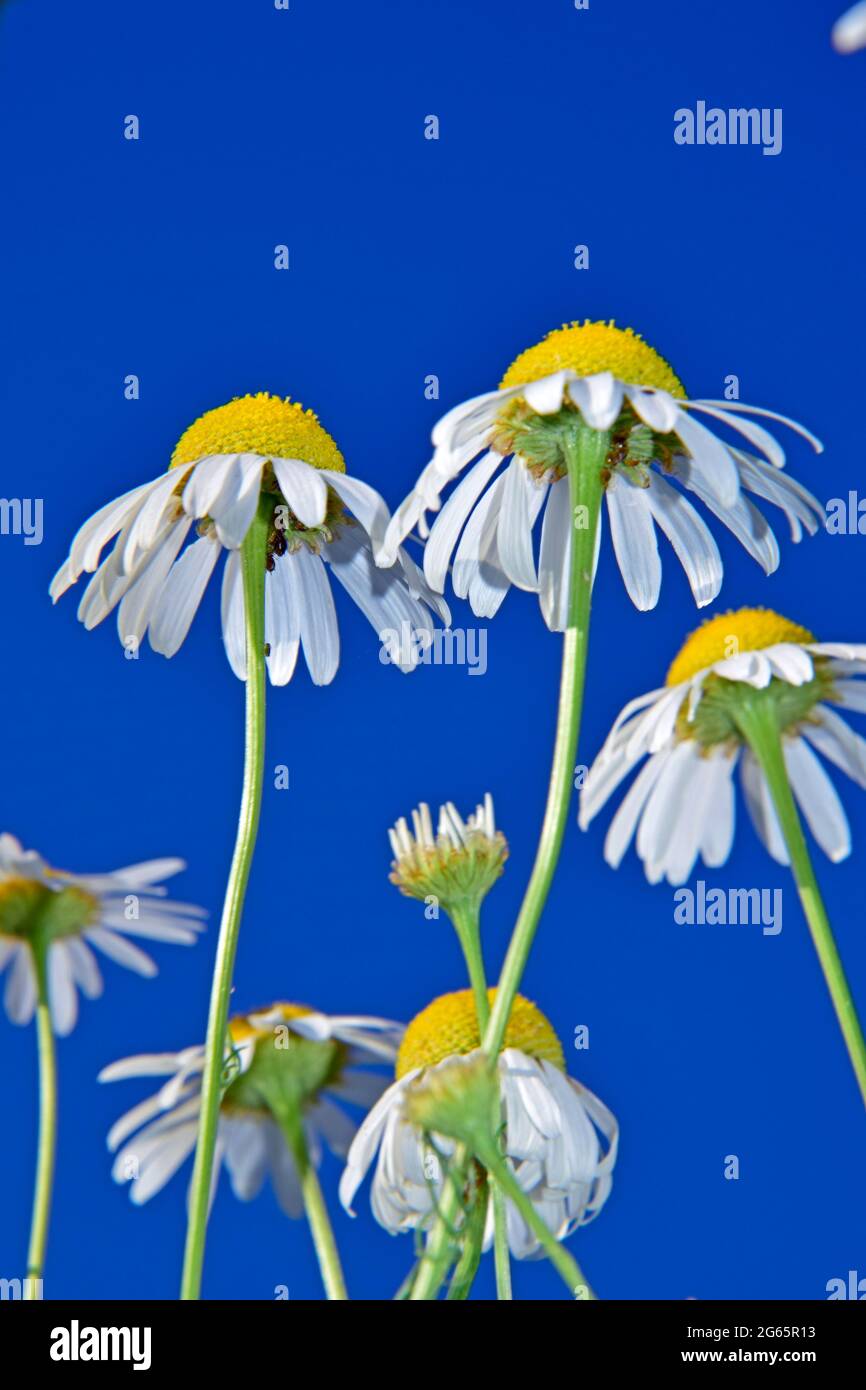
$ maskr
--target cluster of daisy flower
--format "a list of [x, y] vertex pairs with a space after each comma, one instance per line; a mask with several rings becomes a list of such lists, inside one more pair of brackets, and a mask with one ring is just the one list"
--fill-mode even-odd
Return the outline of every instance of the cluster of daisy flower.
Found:
[[[768, 424], [782, 425], [821, 449], [807, 429], [771, 411], [726, 400], [690, 399], [671, 366], [633, 331], [590, 322], [566, 325], [517, 357], [496, 388], [453, 408], [434, 427], [432, 458], [393, 515], [373, 487], [348, 473], [343, 454], [312, 412], [269, 393], [239, 398], [206, 413], [183, 434], [164, 473], [106, 505], [81, 527], [50, 589], [55, 600], [87, 574], [77, 616], [90, 629], [116, 610], [119, 639], [172, 657], [179, 650], [220, 562], [222, 636], [231, 670], [247, 683], [250, 810], [242, 819], [218, 950], [218, 969], [207, 1042], [113, 1062], [100, 1080], [159, 1078], [159, 1089], [117, 1120], [108, 1137], [115, 1177], [141, 1205], [162, 1189], [194, 1153], [186, 1295], [197, 1296], [208, 1204], [223, 1166], [236, 1196], [249, 1201], [269, 1181], [284, 1212], [308, 1215], [330, 1298], [346, 1294], [316, 1172], [326, 1147], [345, 1161], [338, 1197], [348, 1212], [370, 1169], [372, 1214], [387, 1231], [427, 1237], [404, 1296], [434, 1298], [448, 1273], [467, 1292], [480, 1252], [495, 1247], [499, 1296], [507, 1297], [506, 1259], [547, 1256], [573, 1281], [561, 1243], [599, 1212], [610, 1195], [618, 1142], [618, 1122], [604, 1103], [566, 1070], [563, 1048], [550, 1020], [517, 990], [561, 845], [571, 785], [590, 598], [605, 517], [627, 594], [641, 612], [657, 606], [661, 583], [660, 532], [684, 569], [698, 608], [716, 599], [723, 581], [722, 553], [697, 504], [731, 533], [768, 575], [780, 562], [780, 545], [757, 501], [779, 509], [795, 542], [820, 528], [824, 509], [809, 491], [785, 472], [785, 454]], [[255, 838], [255, 751], [263, 743], [258, 685], [289, 683], [301, 651], [313, 683], [328, 684], [339, 670], [339, 634], [330, 574], [379, 634], [450, 622], [445, 583], [481, 617], [496, 615], [511, 586], [536, 594], [547, 629], [565, 633], [560, 729], [538, 857], [497, 988], [488, 987], [479, 915], [509, 855], [489, 794], [467, 819], [448, 801], [435, 822], [426, 803], [391, 829], [392, 881], [404, 895], [441, 908], [452, 919], [471, 985], [433, 1000], [407, 1025], [364, 1015], [331, 1015], [288, 1001], [228, 1018], [230, 968]], [[755, 608], [713, 617], [688, 639], [660, 687], [627, 703], [591, 768], [579, 798], [582, 829], [646, 758], [607, 831], [604, 855], [616, 868], [633, 840], [650, 882], [684, 883], [697, 861], [720, 866], [733, 848], [736, 767], [753, 824], [770, 854], [805, 880], [797, 808], [833, 862], [851, 849], [846, 813], [816, 752], [866, 787], [866, 743], [836, 711], [866, 712], [866, 645], [825, 641], [775, 613]], [[50, 1035], [75, 1026], [78, 990], [92, 999], [103, 986], [92, 948], [145, 976], [156, 966], [128, 937], [191, 945], [203, 925], [201, 908], [167, 899], [162, 882], [184, 866], [167, 859], [91, 876], [60, 872], [8, 835], [0, 836], [0, 968], [7, 966], [6, 1011], [19, 1024], [38, 1014], [43, 1062], [52, 1067]], [[44, 1262], [45, 1189], [36, 1186], [41, 1221], [30, 1265]], [[863, 1085], [866, 1056], [852, 1030], [845, 1038]], [[417, 530], [424, 547], [421, 567], [404, 547]], [[820, 953], [829, 931], [806, 910]], [[838, 1009], [845, 981], [824, 967]]]

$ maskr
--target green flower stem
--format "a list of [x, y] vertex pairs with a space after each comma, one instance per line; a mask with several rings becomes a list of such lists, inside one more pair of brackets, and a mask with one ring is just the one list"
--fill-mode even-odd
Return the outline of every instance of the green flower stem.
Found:
[[299, 1176], [304, 1205], [328, 1301], [347, 1301], [348, 1296], [340, 1260], [324, 1197], [315, 1167], [311, 1160], [298, 1107], [284, 1100], [276, 1105], [272, 1096], [270, 1103], [292, 1153]]
[[55, 1165], [57, 1121], [57, 1075], [55, 1041], [52, 1025], [47, 986], [47, 946], [38, 940], [33, 945], [33, 961], [37, 983], [37, 1010], [36, 1015], [40, 1082], [39, 1133], [35, 1186], [24, 1298], [32, 1302], [41, 1298], [41, 1281], [43, 1277]]
[[[489, 1019], [490, 1011], [480, 938], [479, 910], [476, 904], [466, 904], [452, 909], [450, 914], [462, 947], [474, 996], [480, 1034], [484, 1033]], [[490, 1189], [494, 1218], [494, 1258], [498, 1300], [511, 1300], [510, 1254], [508, 1245], [504, 1198], [498, 1186], [491, 1181]], [[454, 1276], [448, 1298], [466, 1296], [477, 1268], [480, 1256], [480, 1246], [464, 1294], [451, 1294], [461, 1266]], [[469, 1257], [465, 1246], [460, 1264]]]
[[490, 1059], [495, 1059], [501, 1050], [511, 1010], [549, 891], [560, 853], [572, 790], [585, 678], [595, 546], [602, 494], [601, 475], [609, 448], [609, 433], [592, 430], [580, 420], [567, 447], [569, 489], [573, 523], [572, 562], [569, 580], [568, 623], [564, 637], [558, 717], [547, 802], [534, 865], [501, 972], [491, 1015], [482, 1044]]
[[267, 539], [270, 519], [268, 506], [261, 505], [241, 548], [244, 596], [247, 668], [244, 778], [238, 827], [221, 920], [210, 999], [197, 1145], [191, 1186], [181, 1294], [182, 1300], [197, 1300], [200, 1295], [211, 1181], [217, 1131], [232, 978], [244, 901], [258, 829], [262, 795], [265, 731], [264, 588]]
[[531, 1200], [524, 1192], [502, 1155], [492, 1145], [478, 1155], [493, 1178], [516, 1207], [540, 1242], [546, 1254], [576, 1299], [595, 1300], [596, 1296], [587, 1282], [579, 1266], [567, 1249], [558, 1241], [537, 1212]]
[[787, 849], [799, 896], [863, 1100], [866, 1105], [866, 1043], [849, 986], [814, 872], [786, 768], [778, 723], [772, 701], [762, 691], [754, 691], [731, 711], [761, 767], [769, 787]]
[[485, 1174], [480, 1173], [476, 1191], [461, 1232], [462, 1251], [453, 1273], [447, 1295], [447, 1301], [460, 1301], [468, 1298], [480, 1263], [487, 1211], [487, 1182]]
[[479, 1030], [482, 1034], [488, 1022], [490, 1012], [487, 991], [487, 984], [480, 941], [479, 909], [477, 903], [468, 903], [453, 905], [449, 914], [456, 931], [464, 956], [473, 993], [479, 1025]]
[[494, 1226], [494, 1260], [497, 1296], [498, 1301], [512, 1301], [512, 1290], [510, 1256], [507, 1233], [505, 1198], [497, 1181], [491, 1176], [490, 1181], [493, 1204]]

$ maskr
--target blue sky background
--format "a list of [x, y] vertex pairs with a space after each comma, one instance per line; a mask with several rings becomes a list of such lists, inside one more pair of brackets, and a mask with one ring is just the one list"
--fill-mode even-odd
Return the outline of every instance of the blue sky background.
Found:
[[[111, 620], [90, 636], [76, 623], [74, 595], [52, 610], [46, 588], [78, 525], [103, 502], [164, 469], [177, 436], [197, 414], [247, 390], [289, 393], [317, 410], [356, 472], [397, 505], [426, 460], [430, 426], [450, 405], [493, 386], [516, 353], [568, 318], [603, 317], [634, 326], [666, 355], [694, 395], [717, 396], [735, 372], [744, 400], [795, 413], [826, 440], [822, 458], [790, 438], [789, 467], [824, 500], [862, 487], [863, 147], [866, 134], [866, 58], [834, 54], [828, 35], [842, 1], [734, 0], [719, 6], [613, 0], [434, 4], [297, 0], [283, 13], [266, 0], [128, 6], [8, 0], [0, 15], [2, 345], [2, 495], [45, 498], [42, 546], [0, 536], [4, 655], [2, 824], [54, 862], [82, 872], [169, 853], [189, 860], [177, 891], [211, 909], [214, 926], [196, 949], [156, 947], [162, 973], [151, 983], [106, 964], [107, 989], [61, 1045], [60, 1155], [45, 1296], [174, 1298], [184, 1229], [184, 1180], [138, 1211], [111, 1181], [104, 1137], [112, 1119], [148, 1092], [147, 1082], [98, 1087], [95, 1073], [116, 1057], [199, 1042], [241, 774], [242, 693], [222, 654], [215, 586], [178, 657], [125, 660]], [[824, 1298], [827, 1279], [866, 1269], [866, 1122], [793, 889], [741, 818], [731, 859], [709, 884], [784, 889], [784, 931], [675, 925], [671, 889], [647, 887], [634, 855], [614, 874], [600, 858], [606, 815], [584, 836], [572, 822], [525, 986], [560, 1031], [573, 1072], [605, 1099], [621, 1120], [622, 1146], [611, 1200], [572, 1246], [602, 1298]], [[560, 648], [530, 596], [514, 592], [488, 630], [488, 674], [430, 667], [406, 678], [380, 664], [375, 634], [339, 594], [343, 663], [331, 688], [313, 689], [305, 670], [270, 698], [267, 765], [289, 764], [291, 790], [268, 788], [237, 965], [235, 1005], [241, 1010], [283, 998], [404, 1019], [464, 979], [455, 940], [388, 884], [387, 826], [421, 799], [469, 808], [489, 788], [513, 853], [487, 909], [484, 944], [496, 971], [529, 869], [546, 788]], [[582, 753], [588, 762], [623, 702], [659, 682], [697, 612], [669, 549], [659, 609], [643, 616], [631, 607], [606, 544], [596, 589]], [[716, 612], [748, 602], [775, 606], [827, 639], [864, 640], [862, 536], [822, 536], [792, 547], [770, 580], [716, 527], [727, 570]], [[212, 1216], [204, 1294], [215, 1299], [321, 1296], [305, 1226], [283, 1219], [270, 1194], [241, 1205], [222, 1184]], [[0, 1155], [0, 1275], [22, 1272], [36, 1135], [35, 1035], [1, 1019], [5, 1126]], [[354, 1224], [335, 1206], [336, 1162], [323, 1172], [353, 1294], [389, 1298], [409, 1266], [410, 1241], [390, 1238], [372, 1222], [364, 1189]], [[697, 102], [783, 108], [783, 152], [674, 145], [673, 112]], [[866, 797], [844, 783], [856, 848], [847, 864], [818, 868], [861, 1008], [866, 1008], [862, 867], [866, 850]], [[515, 1269], [519, 1297], [562, 1297], [557, 1276], [541, 1263]], [[274, 271], [275, 244], [290, 246], [291, 271]], [[590, 270], [573, 269], [574, 244], [589, 244]], [[589, 1025], [590, 1050], [569, 1049], [577, 1025]], [[726, 1154], [740, 1155], [740, 1181], [723, 1180]], [[141, 400], [124, 400], [126, 374], [140, 375]], [[139, 115], [141, 140], [123, 139], [123, 118]], [[422, 138], [429, 113], [441, 119], [439, 142]], [[424, 399], [427, 374], [440, 376], [441, 400]], [[476, 1291], [489, 1298], [493, 1276], [486, 1260]], [[455, 627], [475, 621], [455, 600]]]

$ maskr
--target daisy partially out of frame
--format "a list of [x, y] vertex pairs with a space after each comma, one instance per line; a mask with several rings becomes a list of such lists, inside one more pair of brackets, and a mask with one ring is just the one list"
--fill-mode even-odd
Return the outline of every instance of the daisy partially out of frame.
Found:
[[[583, 480], [604, 492], [613, 546], [626, 588], [637, 609], [651, 610], [658, 602], [662, 573], [656, 531], [664, 533], [684, 569], [698, 607], [713, 601], [722, 585], [723, 567], [716, 541], [687, 494], [724, 524], [768, 574], [779, 564], [779, 547], [771, 527], [747, 494], [780, 508], [795, 540], [823, 524], [823, 507], [808, 491], [782, 471], [786, 459], [779, 443], [754, 416], [786, 424], [820, 450], [820, 443], [800, 425], [771, 411], [729, 400], [691, 400], [671, 366], [633, 331], [602, 322], [565, 325], [516, 357], [497, 388], [451, 409], [433, 429], [434, 454], [410, 494], [394, 514], [378, 552], [380, 563], [393, 564], [400, 542], [416, 527], [426, 536], [426, 511], [438, 511], [445, 486], [469, 468], [430, 528], [423, 567], [431, 589], [441, 593], [450, 566], [454, 591], [480, 616], [493, 617], [512, 584], [538, 594], [544, 620], [553, 631], [567, 626], [569, 578], [575, 531], [582, 523], [570, 497], [568, 466], [581, 445], [576, 432], [581, 424], [595, 433], [594, 479]], [[600, 538], [601, 512], [582, 518]], [[739, 436], [740, 447], [718, 436], [719, 425]], [[537, 561], [533, 534], [541, 516]]]
[[866, 1101], [866, 1047], [812, 867], [800, 817], [831, 862], [843, 860], [850, 852], [850, 831], [843, 804], [818, 754], [866, 788], [866, 742], [838, 711], [866, 712], [866, 644], [818, 641], [806, 628], [766, 609], [744, 609], [714, 617], [690, 636], [670, 666], [665, 685], [631, 700], [618, 716], [580, 791], [580, 824], [585, 830], [623, 781], [647, 758], [609, 825], [604, 851], [608, 864], [618, 868], [633, 839], [650, 883], [685, 884], [699, 856], [710, 869], [725, 863], [731, 851], [735, 826], [734, 774], [736, 770], [753, 825], [770, 855], [780, 864], [790, 864], [863, 1095]]
[[[225, 555], [222, 583], [222, 631], [228, 659], [237, 677], [247, 677], [241, 547], [257, 516], [265, 512], [265, 637], [270, 683], [283, 686], [291, 680], [301, 649], [314, 684], [329, 684], [339, 667], [339, 636], [329, 572], [348, 593], [378, 632], [410, 630], [433, 633], [431, 610], [447, 621], [448, 611], [404, 549], [397, 549], [391, 569], [377, 569], [372, 550], [384, 537], [389, 514], [381, 496], [368, 484], [348, 474], [343, 454], [312, 412], [277, 396], [262, 393], [234, 400], [203, 415], [181, 436], [166, 471], [106, 505], [81, 527], [50, 590], [54, 602], [86, 572], [92, 575], [79, 605], [78, 618], [90, 630], [117, 608], [118, 633], [123, 645], [137, 647], [147, 633], [152, 649], [171, 658], [182, 645], [218, 561]], [[414, 648], [394, 654], [394, 664], [410, 670], [418, 656]], [[110, 554], [102, 560], [103, 549], [114, 540]]]
[[833, 44], [839, 52], [846, 54], [866, 47], [866, 0], [861, 1], [842, 14], [833, 27], [832, 36]]
[[29, 1024], [39, 1004], [39, 955], [43, 952], [48, 1003], [55, 1033], [64, 1036], [71, 1032], [78, 1018], [78, 994], [94, 1000], [103, 992], [103, 981], [94, 951], [146, 978], [157, 974], [157, 965], [130, 937], [191, 946], [197, 939], [207, 912], [197, 906], [168, 899], [162, 881], [185, 869], [183, 859], [158, 859], [103, 873], [77, 874], [51, 867], [35, 850], [24, 850], [13, 834], [0, 833], [0, 970], [7, 969], [4, 1005], [12, 1023]]
[[[550, 1022], [533, 1003], [517, 995], [497, 1065], [504, 1160], [538, 1217], [557, 1242], [599, 1213], [610, 1193], [618, 1139], [617, 1120], [600, 1100], [566, 1072], [563, 1048]], [[455, 1150], [454, 1140], [444, 1134], [425, 1134], [407, 1113], [407, 1101], [420, 1083], [476, 1061], [481, 1040], [473, 992], [465, 989], [433, 1000], [408, 1026], [397, 1056], [395, 1081], [369, 1113], [352, 1144], [340, 1185], [340, 1199], [349, 1212], [358, 1188], [375, 1162], [370, 1199], [375, 1219], [392, 1234], [429, 1229], [439, 1209], [447, 1165]], [[511, 1253], [518, 1259], [538, 1257], [543, 1244], [521, 1208], [509, 1199], [506, 1204], [507, 1237]], [[473, 1207], [480, 1204], [478, 1238], [483, 1250], [493, 1243], [493, 1203], [484, 1173], [470, 1174], [464, 1201]]]
[[23, 1026], [35, 1017], [39, 1060], [40, 1119], [34, 1196], [24, 1297], [40, 1299], [52, 1196], [57, 1136], [58, 1085], [55, 1034], [69, 1035], [78, 1018], [79, 992], [91, 1000], [102, 994], [103, 982], [95, 951], [143, 977], [156, 975], [157, 965], [129, 937], [191, 946], [203, 927], [204, 910], [194, 905], [168, 899], [162, 882], [186, 867], [182, 859], [155, 859], [105, 873], [77, 874], [51, 867], [36, 850], [25, 850], [13, 834], [0, 833], [0, 971], [6, 968], [5, 1009], [12, 1022]]
[[[329, 1016], [300, 1005], [281, 1003], [230, 1020], [218, 1127], [215, 1174], [225, 1165], [235, 1197], [248, 1202], [258, 1195], [268, 1178], [281, 1209], [292, 1218], [307, 1212], [330, 1298], [345, 1298], [345, 1288], [316, 1172], [322, 1158], [323, 1145], [342, 1158], [348, 1153], [357, 1125], [345, 1105], [365, 1111], [377, 1102], [387, 1084], [387, 1076], [374, 1068], [394, 1062], [403, 1029], [391, 1020], [362, 1016]], [[102, 1082], [148, 1077], [165, 1078], [157, 1092], [121, 1117], [109, 1132], [108, 1147], [117, 1153], [111, 1173], [117, 1182], [129, 1182], [132, 1201], [141, 1206], [163, 1188], [190, 1156], [197, 1138], [205, 1048], [195, 1045], [180, 1052], [134, 1056], [111, 1064], [99, 1074]]]

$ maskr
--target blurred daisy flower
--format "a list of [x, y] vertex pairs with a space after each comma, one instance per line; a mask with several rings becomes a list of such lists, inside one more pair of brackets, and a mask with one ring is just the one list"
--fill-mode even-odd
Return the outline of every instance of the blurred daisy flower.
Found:
[[[378, 1100], [387, 1084], [387, 1077], [369, 1068], [393, 1063], [403, 1029], [398, 1023], [374, 1017], [327, 1015], [296, 1004], [278, 1003], [264, 1010], [231, 1018], [225, 1062], [214, 1174], [224, 1163], [235, 1196], [244, 1201], [255, 1199], [268, 1176], [280, 1207], [291, 1218], [304, 1213], [302, 1178], [307, 1154], [314, 1169], [321, 1163], [323, 1145], [345, 1158], [357, 1128], [344, 1104], [366, 1110]], [[118, 1183], [131, 1182], [131, 1200], [141, 1206], [163, 1188], [191, 1154], [197, 1138], [204, 1046], [192, 1046], [180, 1052], [134, 1056], [111, 1064], [99, 1074], [102, 1082], [144, 1077], [166, 1078], [156, 1093], [121, 1117], [109, 1132], [108, 1147], [116, 1156], [111, 1174]], [[287, 1140], [287, 1113], [299, 1124], [304, 1153], [300, 1155]]]
[[832, 33], [833, 44], [839, 52], [846, 54], [856, 51], [866, 46], [866, 0], [862, 0], [841, 16], [834, 26]]
[[35, 850], [24, 850], [14, 835], [0, 834], [0, 969], [8, 969], [4, 999], [7, 1015], [16, 1024], [29, 1024], [36, 1010], [39, 991], [37, 956], [44, 964], [53, 1030], [62, 1037], [73, 1030], [78, 1016], [78, 990], [91, 999], [99, 996], [104, 986], [93, 948], [122, 966], [148, 978], [157, 974], [157, 964], [128, 937], [187, 945], [193, 944], [202, 928], [203, 908], [167, 899], [161, 881], [185, 869], [185, 861], [174, 858], [149, 861], [103, 874], [73, 874], [50, 867]]
[[[772, 529], [746, 493], [781, 508], [795, 541], [823, 524], [823, 507], [808, 491], [781, 471], [786, 458], [777, 440], [752, 417], [765, 417], [791, 427], [820, 451], [821, 444], [801, 426], [774, 412], [728, 400], [690, 400], [671, 366], [633, 331], [600, 321], [566, 325], [518, 356], [496, 389], [453, 408], [433, 429], [434, 456], [390, 522], [377, 556], [381, 564], [393, 564], [400, 543], [417, 526], [426, 537], [425, 511], [439, 509], [444, 487], [472, 464], [429, 531], [423, 570], [432, 589], [441, 593], [450, 566], [454, 590], [480, 616], [493, 617], [511, 585], [537, 593], [548, 628], [562, 632], [567, 626], [569, 577], [575, 530], [595, 522], [585, 505], [574, 513], [567, 474], [574, 465], [579, 427], [596, 432], [593, 489], [603, 488], [616, 558], [631, 600], [642, 611], [656, 606], [662, 580], [656, 530], [663, 532], [684, 568], [698, 606], [706, 605], [719, 593], [724, 569], [715, 539], [685, 494], [689, 493], [729, 529], [768, 574], [777, 568], [780, 552]], [[723, 441], [715, 432], [720, 424], [737, 434], [748, 450]], [[538, 559], [534, 555], [534, 528], [543, 511]], [[600, 539], [601, 513], [594, 541]]]
[[[80, 621], [90, 630], [117, 608], [118, 637], [127, 648], [137, 649], [147, 633], [152, 649], [170, 658], [184, 641], [217, 562], [226, 553], [222, 584], [222, 632], [230, 665], [239, 679], [247, 678], [241, 548], [254, 519], [266, 508], [268, 527], [265, 594], [265, 635], [269, 676], [273, 685], [285, 685], [292, 677], [301, 648], [314, 684], [331, 682], [339, 665], [339, 635], [328, 570], [346, 590], [378, 632], [410, 630], [433, 635], [432, 609], [447, 623], [449, 610], [405, 551], [397, 547], [390, 569], [376, 569], [371, 548], [382, 542], [389, 515], [383, 500], [371, 486], [347, 474], [343, 454], [312, 412], [266, 392], [237, 399], [206, 413], [182, 434], [166, 472], [106, 505], [81, 527], [50, 590], [54, 602], [84, 573], [92, 574], [77, 611]], [[417, 663], [417, 650], [393, 652], [393, 663], [408, 671]], [[102, 561], [103, 548], [114, 539], [109, 556]]]
[[[598, 1098], [566, 1074], [563, 1048], [549, 1021], [532, 1002], [516, 996], [497, 1068], [503, 1151], [507, 1165], [548, 1231], [559, 1241], [599, 1212], [610, 1192], [618, 1138], [616, 1119]], [[471, 1083], [479, 1056], [480, 1037], [473, 991], [466, 990], [438, 997], [409, 1024], [397, 1055], [396, 1079], [367, 1116], [351, 1146], [340, 1186], [340, 1199], [347, 1210], [378, 1153], [370, 1200], [375, 1219], [392, 1234], [429, 1229], [436, 1216], [448, 1161], [453, 1154], [461, 1125], [457, 1121], [449, 1134], [432, 1132], [423, 1118], [429, 1089], [435, 1116], [437, 1100], [445, 1123], [446, 1110], [436, 1090], [460, 1094], [462, 1080]], [[517, 1259], [540, 1255], [541, 1242], [513, 1201], [506, 1201], [508, 1244]], [[493, 1243], [493, 1205], [488, 1191], [485, 1195], [483, 1249]], [[471, 1127], [479, 1107], [467, 1093], [466, 1123]]]
[[797, 803], [818, 844], [834, 863], [850, 852], [850, 831], [841, 801], [816, 752], [840, 768], [860, 786], [866, 786], [866, 743], [836, 710], [866, 711], [866, 644], [818, 643], [808, 630], [766, 609], [744, 609], [712, 618], [690, 636], [669, 669], [665, 686], [637, 698], [624, 707], [586, 778], [580, 794], [580, 826], [585, 829], [627, 776], [648, 755], [648, 760], [615, 815], [605, 841], [605, 860], [617, 868], [634, 836], [649, 882], [685, 883], [699, 855], [708, 867], [719, 867], [730, 854], [735, 824], [734, 771], [739, 766], [740, 782], [754, 827], [772, 858], [785, 865], [790, 857], [764, 772], [742, 726], [742, 711], [757, 692], [775, 715], [782, 740], [785, 766]]

